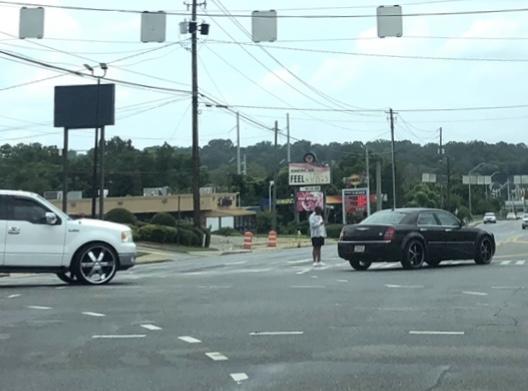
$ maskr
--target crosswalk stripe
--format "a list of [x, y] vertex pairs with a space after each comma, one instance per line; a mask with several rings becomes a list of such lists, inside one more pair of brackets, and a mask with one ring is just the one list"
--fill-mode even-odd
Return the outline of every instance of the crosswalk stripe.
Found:
[[522, 260], [518, 261], [517, 260], [516, 265], [524, 265], [526, 261]]
[[512, 262], [510, 261], [501, 261], [500, 264], [501, 266], [505, 266], [510, 264]]

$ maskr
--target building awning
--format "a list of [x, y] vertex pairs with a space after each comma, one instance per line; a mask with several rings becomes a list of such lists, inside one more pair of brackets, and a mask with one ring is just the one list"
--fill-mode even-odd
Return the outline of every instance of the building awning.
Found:
[[205, 211], [204, 213], [205, 217], [234, 217], [255, 216], [256, 212], [241, 208], [228, 208], [226, 209], [217, 209], [209, 211]]
[[338, 195], [327, 195], [326, 198], [326, 204], [331, 205], [341, 205], [342, 203], [342, 196]]

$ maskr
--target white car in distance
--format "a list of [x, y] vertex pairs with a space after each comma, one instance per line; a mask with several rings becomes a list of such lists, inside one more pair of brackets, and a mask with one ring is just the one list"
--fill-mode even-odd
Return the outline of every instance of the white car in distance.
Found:
[[486, 212], [483, 218], [483, 223], [485, 224], [492, 223], [496, 223], [496, 215], [492, 212], [488, 212], [487, 214]]
[[5, 190], [0, 190], [0, 272], [9, 273], [54, 273], [62, 280], [68, 283], [82, 283], [90, 285], [100, 285], [110, 282], [119, 270], [125, 270], [134, 266], [136, 258], [136, 246], [133, 241], [131, 229], [127, 226], [99, 220], [82, 219], [74, 220], [39, 195], [28, 192]]

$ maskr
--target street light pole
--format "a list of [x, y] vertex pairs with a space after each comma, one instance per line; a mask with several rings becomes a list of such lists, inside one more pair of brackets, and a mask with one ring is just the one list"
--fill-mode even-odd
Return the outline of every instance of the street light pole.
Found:
[[198, 70], [197, 47], [197, 26], [196, 22], [197, 18], [197, 0], [192, 0], [191, 8], [192, 12], [191, 20], [194, 27], [191, 32], [192, 70], [192, 181], [193, 203], [193, 222], [196, 227], [201, 227], [200, 197], [200, 166], [199, 145], [198, 112]]

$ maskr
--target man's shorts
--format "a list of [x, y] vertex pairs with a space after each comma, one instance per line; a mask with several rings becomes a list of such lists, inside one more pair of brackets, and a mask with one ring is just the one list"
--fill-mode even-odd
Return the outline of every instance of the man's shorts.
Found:
[[325, 238], [323, 237], [313, 237], [312, 239], [311, 237], [313, 247], [322, 247], [325, 243]]

